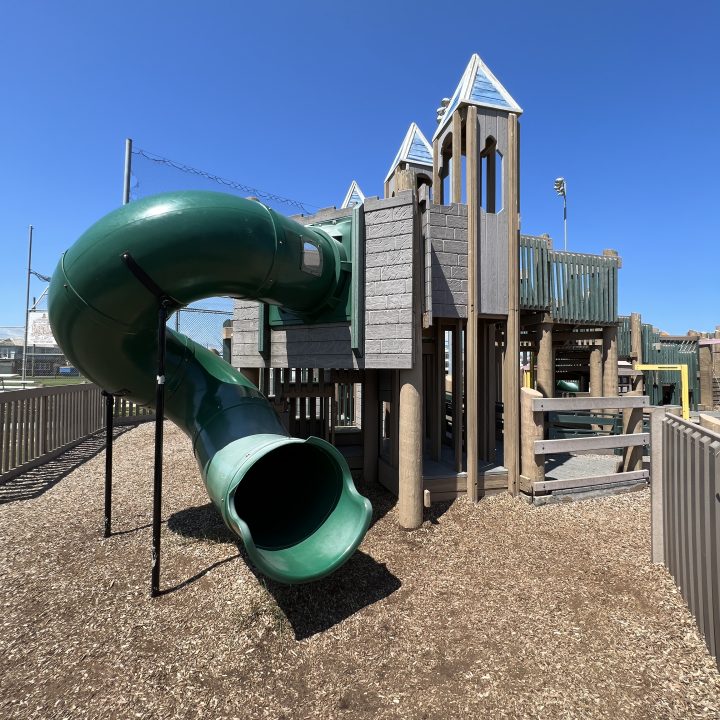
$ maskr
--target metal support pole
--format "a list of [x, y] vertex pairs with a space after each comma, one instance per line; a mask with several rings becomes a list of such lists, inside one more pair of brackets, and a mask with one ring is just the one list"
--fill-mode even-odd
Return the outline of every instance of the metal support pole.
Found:
[[[567, 253], [567, 196], [566, 193], [563, 197], [564, 201], [564, 249]], [[566, 188], [566, 183], [565, 186]]]
[[22, 387], [25, 387], [26, 376], [27, 354], [28, 336], [29, 314], [30, 281], [31, 277], [32, 250], [33, 234], [33, 226], [30, 224], [28, 234], [28, 254], [27, 277], [26, 294], [25, 317], [24, 344], [23, 350], [22, 373]]
[[154, 471], [153, 520], [151, 596], [156, 598], [160, 593], [159, 585], [160, 579], [160, 546], [163, 448], [163, 429], [165, 394], [165, 361], [166, 339], [166, 326], [169, 302], [164, 297], [160, 302], [158, 314], [158, 348], [156, 398], [155, 444]]
[[123, 205], [129, 204], [130, 200], [131, 165], [132, 161], [132, 139], [127, 138], [125, 142], [124, 178], [123, 189]]
[[114, 395], [103, 390], [102, 394], [106, 400], [106, 445], [105, 468], [104, 507], [104, 537], [108, 538], [111, 534], [112, 508], [112, 470], [113, 434], [114, 412]]

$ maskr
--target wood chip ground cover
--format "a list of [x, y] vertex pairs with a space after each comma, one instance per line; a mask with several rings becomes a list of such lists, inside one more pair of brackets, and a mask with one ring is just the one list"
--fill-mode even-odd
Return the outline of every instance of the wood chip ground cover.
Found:
[[645, 492], [536, 509], [506, 495], [487, 498], [474, 506], [463, 500], [433, 508], [421, 529], [411, 534], [398, 529], [393, 499], [378, 488], [359, 486], [373, 501], [376, 519], [358, 553], [333, 577], [309, 586], [285, 587], [257, 577], [206, 497], [187, 439], [169, 424], [166, 433], [162, 582], [167, 592], [153, 601], [148, 595], [149, 581], [153, 427], [145, 424], [116, 438], [113, 537], [101, 539], [103, 452], [63, 476], [69, 468], [55, 465], [0, 487], [0, 718], [511, 718], [720, 718], [720, 677], [670, 576], [649, 562], [649, 494]]

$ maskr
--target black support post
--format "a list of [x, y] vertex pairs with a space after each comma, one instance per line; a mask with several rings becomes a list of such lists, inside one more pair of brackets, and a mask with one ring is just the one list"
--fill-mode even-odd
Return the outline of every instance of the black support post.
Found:
[[163, 444], [163, 432], [165, 389], [165, 361], [166, 339], [166, 326], [169, 304], [168, 299], [162, 298], [159, 304], [157, 337], [158, 341], [156, 396], [155, 445], [154, 472], [153, 521], [151, 595], [154, 598], [160, 594], [160, 541], [161, 519]]
[[111, 534], [112, 510], [112, 466], [114, 410], [114, 396], [110, 393], [103, 391], [102, 394], [105, 398], [106, 420], [106, 440], [104, 502], [104, 537], [108, 538]]

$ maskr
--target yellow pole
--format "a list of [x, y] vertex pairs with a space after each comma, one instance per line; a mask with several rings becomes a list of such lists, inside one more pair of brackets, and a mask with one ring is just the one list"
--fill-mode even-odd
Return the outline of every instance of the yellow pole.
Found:
[[683, 419], [688, 420], [689, 418], [689, 391], [688, 368], [687, 364], [680, 365], [681, 377], [682, 410], [682, 415]]
[[645, 370], [660, 371], [680, 371], [681, 375], [681, 391], [682, 413], [682, 418], [688, 420], [690, 416], [689, 405], [689, 381], [688, 368], [687, 364], [636, 364], [635, 369], [643, 371]]

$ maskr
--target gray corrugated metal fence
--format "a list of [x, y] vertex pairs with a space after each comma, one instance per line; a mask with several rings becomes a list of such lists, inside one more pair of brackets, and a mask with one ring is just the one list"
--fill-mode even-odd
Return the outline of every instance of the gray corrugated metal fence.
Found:
[[[654, 499], [653, 508], [653, 562], [663, 562], [675, 580], [705, 639], [709, 651], [717, 660], [720, 647], [720, 435], [673, 415], [653, 420], [653, 470], [652, 475]], [[661, 447], [662, 457], [660, 461], [658, 443]]]
[[[0, 478], [6, 480], [50, 460], [91, 434], [103, 428], [105, 424], [104, 400], [99, 387], [90, 383], [84, 384], [16, 390], [0, 392]], [[115, 404], [115, 422], [119, 424], [152, 419], [154, 415], [153, 411], [135, 404], [124, 398], [117, 398]]]

